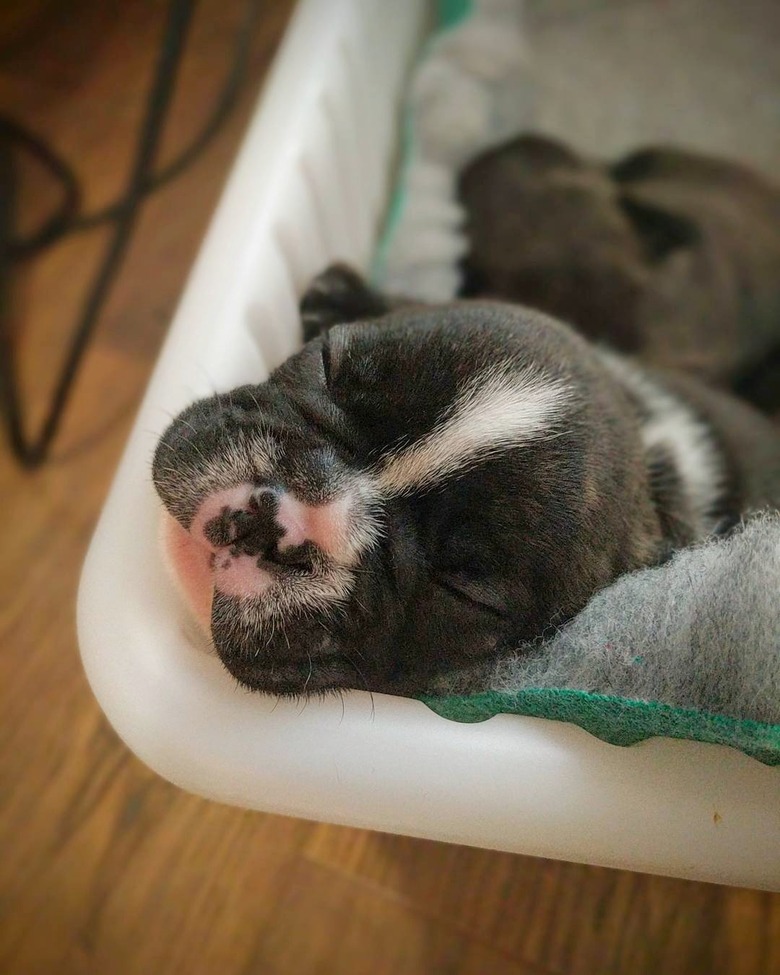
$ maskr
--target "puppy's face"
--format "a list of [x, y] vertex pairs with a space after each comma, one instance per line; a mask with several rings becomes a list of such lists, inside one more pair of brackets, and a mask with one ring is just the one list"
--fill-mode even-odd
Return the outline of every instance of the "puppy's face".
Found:
[[596, 589], [635, 564], [644, 545], [640, 483], [635, 474], [635, 431], [625, 418], [628, 412], [586, 345], [566, 329], [539, 315], [508, 306], [465, 303], [445, 308], [395, 312], [375, 322], [337, 326], [280, 367], [266, 383], [198, 402], [183, 412], [162, 437], [154, 461], [153, 479], [177, 532], [178, 569], [210, 590], [202, 605], [215, 646], [227, 669], [245, 686], [270, 693], [300, 695], [346, 686], [409, 694], [424, 690], [433, 675], [493, 656], [575, 613]]

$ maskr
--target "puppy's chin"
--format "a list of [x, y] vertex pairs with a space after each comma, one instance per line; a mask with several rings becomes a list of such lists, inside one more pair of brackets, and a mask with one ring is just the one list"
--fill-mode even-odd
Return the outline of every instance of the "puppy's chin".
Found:
[[230, 674], [247, 690], [275, 696], [296, 699], [325, 694], [352, 687], [358, 688], [362, 685], [355, 668], [345, 656], [336, 653], [317, 656], [310, 661], [293, 661], [275, 658], [269, 659], [262, 653], [245, 655], [229, 652], [223, 653], [218, 651], [221, 661]]
[[359, 653], [352, 658], [347, 645], [334, 634], [339, 625], [333, 613], [309, 611], [281, 611], [278, 606], [269, 614], [262, 601], [238, 599], [215, 591], [211, 617], [211, 632], [216, 651], [227, 670], [242, 686], [252, 691], [276, 695], [297, 697], [325, 692], [337, 688], [368, 686], [359, 673]]

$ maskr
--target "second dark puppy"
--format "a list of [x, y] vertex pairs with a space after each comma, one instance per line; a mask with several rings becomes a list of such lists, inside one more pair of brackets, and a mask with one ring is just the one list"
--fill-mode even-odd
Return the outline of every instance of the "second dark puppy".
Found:
[[555, 140], [527, 134], [486, 152], [467, 167], [461, 176], [459, 194], [466, 213], [470, 251], [464, 263], [466, 295], [495, 297], [531, 305], [569, 322], [591, 339], [601, 340], [656, 367], [679, 369], [720, 386], [738, 391], [769, 411], [780, 408], [780, 374], [775, 364], [780, 358], [780, 187], [742, 165], [678, 149], [664, 148], [641, 150], [612, 166], [589, 162]]

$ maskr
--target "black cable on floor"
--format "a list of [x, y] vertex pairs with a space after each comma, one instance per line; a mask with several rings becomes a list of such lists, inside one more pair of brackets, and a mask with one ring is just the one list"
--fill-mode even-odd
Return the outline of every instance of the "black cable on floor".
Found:
[[57, 156], [46, 144], [12, 120], [0, 118], [0, 150], [6, 157], [4, 174], [0, 186], [3, 196], [11, 199], [4, 204], [12, 207], [15, 185], [15, 175], [13, 171], [13, 150], [20, 147], [37, 159], [43, 168], [47, 169], [61, 188], [61, 200], [54, 213], [34, 232], [24, 239], [13, 238], [13, 216], [9, 215], [10, 222], [0, 238], [0, 244], [4, 245], [5, 255], [9, 260], [32, 256], [59, 239], [75, 221], [80, 204], [80, 189], [78, 181], [71, 167]]
[[[194, 11], [195, 0], [171, 0], [153, 83], [127, 188], [118, 201], [92, 214], [78, 217], [79, 184], [71, 168], [41, 141], [13, 122], [0, 119], [0, 403], [12, 451], [21, 463], [30, 468], [40, 465], [48, 455], [72, 391], [73, 384], [111, 286], [120, 269], [144, 198], [185, 169], [211, 140], [232, 108], [246, 72], [252, 30], [259, 7], [257, 0], [249, 0], [237, 37], [232, 65], [210, 117], [194, 140], [179, 156], [157, 173], [152, 170], [175, 87], [177, 74]], [[112, 235], [94, 281], [88, 293], [38, 436], [30, 437], [25, 428], [10, 322], [10, 278], [12, 261], [30, 257], [70, 233], [85, 230], [106, 222], [115, 224]], [[61, 185], [61, 200], [56, 212], [33, 233], [24, 238], [15, 237], [15, 150], [21, 148], [35, 155]]]

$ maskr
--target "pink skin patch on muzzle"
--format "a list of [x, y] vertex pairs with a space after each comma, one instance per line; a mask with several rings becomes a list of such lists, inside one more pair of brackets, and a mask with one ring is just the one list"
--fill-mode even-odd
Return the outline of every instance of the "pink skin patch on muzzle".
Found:
[[[241, 598], [263, 597], [279, 578], [273, 567], [264, 568], [259, 557], [236, 550], [232, 540], [218, 545], [209, 527], [227, 513], [251, 511], [251, 499], [258, 489], [254, 484], [245, 483], [208, 496], [197, 511], [188, 530], [165, 511], [162, 523], [162, 543], [167, 562], [194, 617], [207, 632], [210, 628], [211, 608], [214, 592]], [[324, 553], [343, 564], [352, 561], [353, 555], [349, 527], [352, 503], [348, 494], [321, 505], [307, 505], [285, 491], [276, 494], [275, 524], [280, 536], [276, 544], [281, 551], [311, 542]]]

